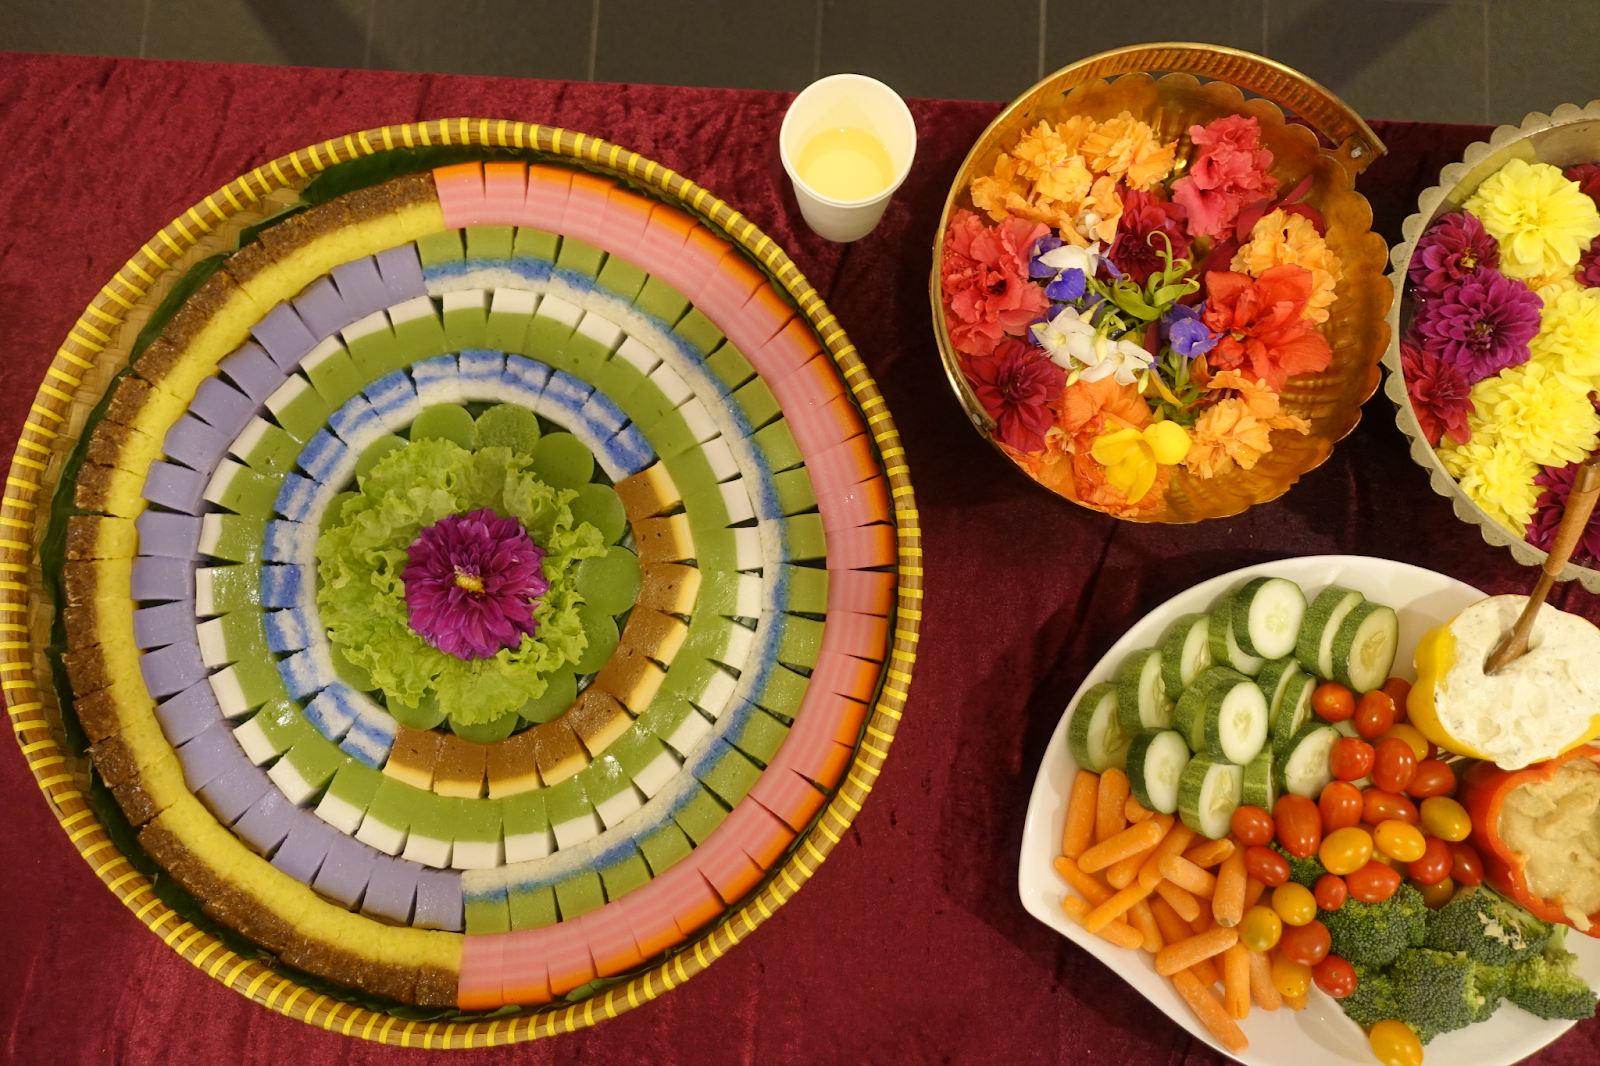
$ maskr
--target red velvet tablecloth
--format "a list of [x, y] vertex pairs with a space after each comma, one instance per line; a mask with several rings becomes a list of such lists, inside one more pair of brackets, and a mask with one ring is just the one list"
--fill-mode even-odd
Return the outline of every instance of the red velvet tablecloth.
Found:
[[[926, 282], [934, 227], [954, 170], [999, 104], [916, 100], [919, 159], [876, 233], [848, 248], [821, 241], [803, 226], [777, 157], [776, 134], [787, 94], [0, 54], [0, 438], [9, 450], [51, 354], [92, 295], [145, 239], [194, 201], [243, 171], [308, 143], [381, 124], [464, 115], [511, 118], [584, 130], [632, 148], [704, 183], [780, 241], [827, 299], [883, 386], [906, 444], [925, 534], [927, 601], [912, 698], [883, 776], [851, 832], [807, 889], [729, 956], [681, 989], [597, 1029], [517, 1048], [472, 1053], [473, 1062], [652, 1063], [1213, 1063], [1221, 1060], [1086, 954], [1025, 914], [1017, 897], [1016, 866], [1025, 806], [1047, 740], [1078, 681], [1125, 628], [1153, 606], [1194, 583], [1247, 564], [1299, 554], [1368, 553], [1434, 568], [1494, 592], [1527, 591], [1534, 576], [1458, 521], [1410, 459], [1386, 398], [1373, 398], [1358, 431], [1286, 497], [1235, 518], [1186, 527], [1122, 525], [1037, 489], [970, 430], [943, 376], [931, 331]], [[119, 906], [54, 825], [16, 747], [0, 741], [0, 1059], [14, 1063], [414, 1063], [436, 1053], [379, 1047], [314, 1029], [257, 1007], [191, 968]], [[1390, 151], [1360, 182], [1391, 243], [1422, 188], [1488, 128], [1378, 123]], [[1600, 1062], [1600, 1022], [1586, 1023], [1538, 1056], [1547, 1065]], [[1583, 590], [1562, 588], [1555, 602], [1600, 617]]]

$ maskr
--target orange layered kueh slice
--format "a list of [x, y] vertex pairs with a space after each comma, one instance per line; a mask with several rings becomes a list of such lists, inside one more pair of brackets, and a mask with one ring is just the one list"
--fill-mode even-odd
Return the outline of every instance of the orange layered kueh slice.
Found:
[[620, 187], [614, 187], [608, 192], [604, 217], [601, 219], [597, 243], [610, 252], [628, 255], [638, 244], [645, 234], [655, 205], [653, 201]]
[[525, 203], [517, 224], [559, 233], [565, 213], [574, 172], [566, 168], [536, 164], [529, 166], [527, 174], [527, 189]]
[[654, 879], [652, 887], [657, 886], [682, 935], [689, 937], [725, 910], [725, 905], [701, 872], [689, 860], [681, 860], [662, 875]]
[[825, 532], [829, 565], [845, 569], [866, 569], [894, 565], [897, 560], [897, 547], [894, 527], [887, 525], [870, 525]]
[[383, 770], [386, 775], [425, 791], [432, 789], [436, 769], [441, 755], [443, 735], [429, 731], [420, 731], [401, 726], [398, 731], [387, 762]]
[[534, 730], [529, 729], [487, 749], [486, 771], [490, 798], [501, 798], [538, 788], [542, 785], [537, 764], [536, 734]]
[[814, 358], [820, 350], [819, 342], [806, 319], [796, 316], [759, 348], [745, 351], [752, 365], [769, 383], [781, 380], [797, 371]]
[[527, 180], [527, 164], [520, 162], [492, 162], [484, 164], [484, 205], [479, 216], [466, 224], [499, 225], [516, 225], [522, 217], [526, 200]]
[[548, 957], [550, 932], [554, 927], [543, 928], [483, 937], [465, 937], [468, 942], [477, 939], [495, 939], [503, 942], [501, 970], [501, 1002], [528, 1005], [549, 1002], [552, 998]]
[[607, 905], [586, 913], [576, 920], [590, 951], [591, 961], [598, 976], [611, 976], [634, 968], [643, 963], [645, 957], [641, 952], [625, 914], [619, 906]]
[[831, 358], [820, 350], [798, 369], [769, 385], [784, 414], [793, 423], [796, 410], [814, 411], [819, 410], [844, 394], [844, 388]]
[[698, 295], [692, 298], [696, 306], [712, 321], [718, 324], [742, 350], [747, 350], [737, 335], [740, 331], [739, 314], [759, 287], [767, 287], [767, 277], [739, 250], [730, 246]]
[[887, 654], [888, 632], [888, 618], [879, 616], [841, 611], [828, 613], [821, 646], [822, 653], [832, 652], [881, 663]]
[[763, 870], [770, 870], [795, 838], [797, 833], [764, 807], [747, 796], [737, 804], [714, 837], [727, 837], [735, 843]]
[[834, 485], [824, 487], [813, 485], [825, 531], [891, 521], [892, 508], [887, 480], [879, 476], [845, 487]]
[[597, 975], [583, 928], [579, 921], [564, 921], [537, 931], [547, 934], [544, 945], [548, 969], [550, 994], [554, 997], [561, 996], [595, 979]]
[[457, 995], [457, 1008], [467, 1011], [494, 1010], [504, 1004], [504, 957], [509, 937], [505, 935], [465, 936], [462, 942], [462, 969]]
[[484, 172], [482, 164], [475, 161], [437, 168], [433, 172], [439, 200], [447, 228], [453, 229], [478, 222], [484, 212], [485, 200]]
[[683, 253], [684, 244], [689, 234], [698, 224], [691, 216], [679, 209], [663, 204], [656, 204], [651, 214], [645, 231], [636, 245], [627, 252], [629, 260], [645, 272], [670, 280]]
[[576, 238], [597, 246], [600, 242], [600, 229], [607, 197], [616, 187], [613, 180], [580, 171], [572, 174], [570, 190], [562, 220], [556, 231], [567, 237]]
[[714, 234], [706, 227], [697, 225], [688, 235], [679, 258], [669, 273], [663, 274], [664, 279], [675, 287], [691, 302], [695, 302], [717, 269], [717, 265], [732, 247], [730, 243]]
[[730, 837], [719, 831], [697, 847], [686, 862], [693, 862], [715, 889], [722, 902], [730, 906], [736, 903], [759, 883], [764, 875], [764, 870]]
[[731, 341], [742, 351], [757, 351], [796, 317], [796, 310], [780, 294], [774, 285], [762, 284], [757, 286], [744, 304], [725, 321], [718, 320], [718, 324]]
[[487, 754], [491, 749], [483, 745], [470, 742], [452, 733], [443, 736], [439, 759], [435, 768], [433, 788], [440, 795], [473, 799], [480, 797], [484, 787]]
[[[877, 664], [851, 656], [825, 651], [821, 651], [806, 692], [823, 692], [834, 693], [861, 702], [870, 701], [877, 685], [879, 668]], [[795, 725], [799, 725], [798, 714]]]
[[[797, 832], [802, 831], [821, 808], [827, 797], [805, 778], [775, 760], [755, 783], [748, 795]], [[776, 757], [782, 759], [782, 748]]]
[[805, 460], [816, 491], [822, 493], [834, 488], [847, 487], [883, 474], [873, 456], [870, 440], [863, 434], [844, 441], [817, 454], [807, 455]]
[[829, 579], [827, 609], [830, 617], [836, 610], [886, 616], [894, 609], [897, 575], [885, 572], [830, 569], [828, 573]]
[[804, 456], [819, 454], [862, 433], [865, 427], [857, 410], [849, 397], [840, 394], [818, 409], [801, 408], [788, 418], [792, 433]]
[[647, 887], [642, 890], [628, 893], [613, 905], [622, 908], [640, 952], [646, 958], [652, 958], [681, 941], [683, 936], [662, 894]]

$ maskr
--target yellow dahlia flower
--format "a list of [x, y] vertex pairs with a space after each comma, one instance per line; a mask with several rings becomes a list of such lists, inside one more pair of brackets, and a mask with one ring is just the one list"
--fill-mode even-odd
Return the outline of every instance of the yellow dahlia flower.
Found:
[[1442, 446], [1437, 450], [1441, 461], [1471, 499], [1492, 518], [1518, 535], [1523, 537], [1528, 521], [1532, 518], [1541, 488], [1533, 482], [1541, 467], [1513, 445], [1504, 441], [1492, 444], [1474, 438], [1466, 444]]
[[1600, 379], [1600, 289], [1576, 289], [1558, 293], [1552, 299], [1547, 298], [1541, 313], [1540, 330], [1530, 343], [1533, 360], [1579, 380], [1591, 389]]
[[1600, 443], [1600, 416], [1589, 401], [1585, 385], [1539, 362], [1529, 362], [1478, 382], [1471, 391], [1471, 400], [1479, 412], [1495, 426], [1498, 442], [1514, 446], [1527, 459], [1539, 465], [1561, 466], [1581, 460]]
[[1593, 201], [1555, 166], [1515, 159], [1484, 181], [1464, 205], [1500, 243], [1500, 268], [1507, 276], [1523, 278], [1571, 271], [1594, 238], [1600, 235], [1600, 212]]

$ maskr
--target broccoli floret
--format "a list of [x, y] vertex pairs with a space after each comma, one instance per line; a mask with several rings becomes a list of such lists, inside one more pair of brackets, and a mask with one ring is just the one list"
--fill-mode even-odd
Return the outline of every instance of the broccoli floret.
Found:
[[1357, 982], [1354, 992], [1337, 1002], [1344, 1013], [1359, 1025], [1368, 1028], [1383, 1020], [1397, 1018], [1400, 1012], [1394, 996], [1393, 986], [1388, 974], [1380, 969], [1355, 965]]
[[1544, 1019], [1582, 1020], [1595, 1016], [1597, 995], [1575, 971], [1576, 956], [1564, 949], [1565, 926], [1557, 926], [1554, 934], [1547, 943], [1542, 953], [1507, 967], [1505, 997], [1518, 1006]]
[[1458, 1029], [1487, 1018], [1498, 1005], [1503, 978], [1501, 970], [1474, 962], [1463, 952], [1445, 952], [1422, 948], [1404, 950], [1396, 960], [1390, 974], [1400, 1019], [1412, 1026], [1421, 1038]]
[[1290, 880], [1313, 890], [1318, 880], [1329, 872], [1315, 854], [1307, 858], [1299, 858], [1289, 853], [1275, 841], [1270, 845], [1286, 859], [1290, 870]]
[[1465, 890], [1444, 907], [1429, 916], [1425, 947], [1450, 952], [1463, 951], [1475, 961], [1492, 966], [1505, 966], [1537, 955], [1551, 935], [1551, 927], [1513, 902], [1485, 887]]
[[1331, 942], [1330, 952], [1358, 966], [1377, 968], [1388, 966], [1407, 948], [1420, 947], [1425, 938], [1427, 908], [1419, 892], [1411, 884], [1404, 884], [1387, 900], [1372, 905], [1351, 898], [1337, 911], [1320, 911], [1318, 916], [1329, 931]]

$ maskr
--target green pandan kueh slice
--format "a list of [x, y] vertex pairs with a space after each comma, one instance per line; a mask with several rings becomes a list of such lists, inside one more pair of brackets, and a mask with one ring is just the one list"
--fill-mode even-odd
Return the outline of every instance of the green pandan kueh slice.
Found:
[[675, 813], [674, 820], [683, 831], [697, 846], [704, 843], [726, 818], [729, 812], [706, 787], [702, 786], [695, 789], [690, 801]]
[[301, 368], [306, 373], [317, 392], [333, 409], [340, 407], [359, 392], [368, 382], [347, 350], [336, 347], [321, 354], [315, 352], [302, 361]]
[[731, 342], [725, 342], [706, 358], [706, 367], [732, 392], [747, 382], [756, 377], [756, 372], [740, 349]]
[[558, 919], [554, 889], [549, 886], [532, 887], [512, 884], [508, 892], [508, 904], [511, 929], [518, 930], [539, 928], [555, 924]]
[[622, 859], [600, 870], [599, 874], [608, 900], [615, 900], [649, 882], [652, 876], [650, 867], [643, 856], [639, 851], [634, 851]]
[[767, 458], [769, 468], [775, 472], [798, 466], [802, 461], [802, 456], [785, 419], [780, 418], [769, 425], [758, 430], [751, 437]]
[[594, 871], [584, 871], [556, 883], [554, 890], [562, 921], [571, 921], [604, 905], [606, 901], [602, 882], [598, 873]]
[[[259, 420], [246, 430], [256, 438], [241, 457], [248, 466], [262, 474], [285, 473], [293, 468], [303, 445], [280, 427]], [[239, 450], [241, 443], [236, 441], [234, 448]]]
[[772, 422], [781, 414], [781, 408], [768, 385], [763, 379], [757, 378], [746, 383], [735, 391], [734, 397], [753, 429], [758, 429]]
[[761, 769], [747, 757], [734, 748], [721, 744], [722, 754], [710, 767], [701, 772], [699, 779], [712, 792], [730, 807], [737, 804], [749, 791], [761, 774]]
[[758, 706], [774, 714], [793, 720], [809, 684], [808, 678], [781, 665], [774, 665], [769, 671], [760, 690], [754, 694], [753, 699]]
[[632, 302], [643, 288], [648, 276], [643, 270], [617, 256], [609, 256], [596, 281], [600, 287], [610, 291], [625, 301]]
[[729, 529], [702, 531], [694, 535], [696, 559], [697, 564], [703, 575], [724, 571], [737, 571], [737, 549], [735, 532]]
[[780, 641], [777, 656], [781, 663], [806, 669], [815, 668], [823, 637], [823, 623], [795, 615], [783, 615], [782, 619], [783, 631]]
[[551, 352], [547, 361], [553, 368], [563, 370], [591, 383], [601, 367], [611, 356], [610, 350], [589, 336], [575, 330], [556, 351]]
[[826, 539], [821, 518], [819, 514], [802, 514], [785, 520], [786, 530], [784, 559], [788, 561], [820, 560], [826, 556]]
[[205, 548], [207, 553], [218, 558], [243, 563], [257, 563], [261, 556], [266, 520], [265, 516], [254, 515], [213, 514], [205, 517], [203, 530], [217, 529], [215, 542]]
[[507, 890], [502, 886], [485, 892], [468, 895], [463, 899], [464, 927], [466, 935], [479, 935], [510, 932], [513, 928]]
[[513, 255], [515, 231], [513, 227], [508, 225], [473, 225], [465, 228], [467, 258], [499, 260], [509, 259]]
[[691, 853], [693, 845], [682, 829], [675, 822], [668, 822], [658, 831], [638, 842], [638, 846], [655, 876], [660, 876], [673, 865]]
[[580, 239], [570, 236], [564, 236], [554, 265], [559, 269], [586, 275], [592, 278], [598, 276], [606, 254], [600, 249]]
[[825, 614], [827, 609], [828, 589], [828, 573], [825, 569], [784, 564], [781, 571], [782, 577], [787, 580], [789, 594], [788, 607], [792, 611], [808, 614]]
[[[702, 449], [696, 447], [662, 460], [681, 497], [686, 500], [692, 496], [701, 496], [708, 493], [720, 493], [716, 476]], [[719, 509], [719, 513], [726, 513], [725, 506]]]
[[682, 317], [690, 305], [688, 299], [675, 288], [658, 277], [651, 275], [634, 301], [634, 307], [640, 311], [653, 316], [672, 326]]
[[512, 250], [512, 257], [538, 259], [553, 262], [558, 253], [559, 238], [556, 234], [534, 227], [523, 226], [517, 228]]
[[773, 481], [782, 514], [789, 516], [816, 509], [817, 503], [809, 471], [803, 465], [774, 475]]
[[426, 267], [465, 258], [462, 241], [462, 232], [458, 228], [421, 236], [415, 241], [422, 265]]
[[674, 332], [683, 339], [695, 347], [703, 354], [710, 354], [725, 340], [722, 331], [697, 308], [691, 308], [675, 326]]
[[724, 498], [715, 484], [708, 488], [685, 494], [684, 504], [693, 534], [697, 536], [704, 531], [720, 530], [729, 526], [731, 521]]
[[487, 347], [488, 341], [488, 313], [486, 307], [450, 307], [443, 312], [442, 318], [447, 350], [475, 349]]
[[728, 735], [728, 741], [745, 754], [763, 763], [769, 763], [787, 736], [790, 727], [758, 707], [750, 709], [743, 723]]

